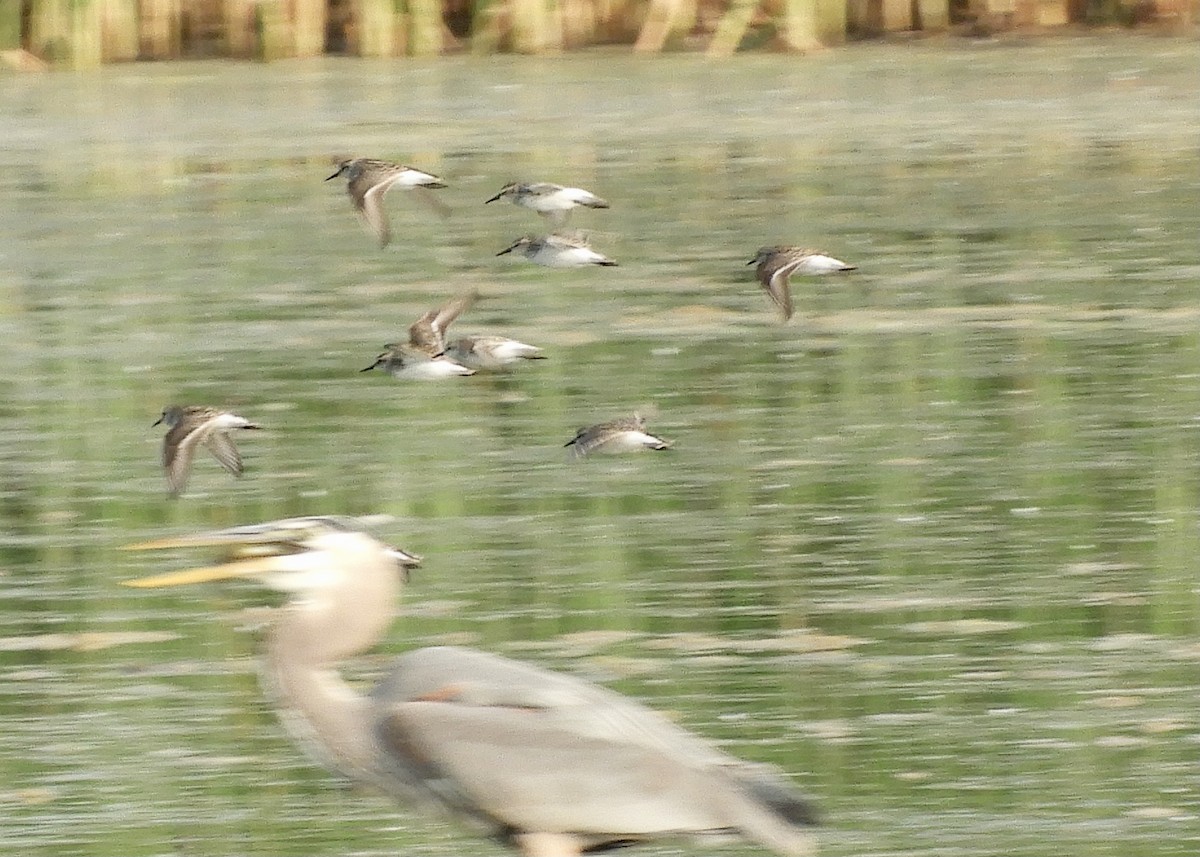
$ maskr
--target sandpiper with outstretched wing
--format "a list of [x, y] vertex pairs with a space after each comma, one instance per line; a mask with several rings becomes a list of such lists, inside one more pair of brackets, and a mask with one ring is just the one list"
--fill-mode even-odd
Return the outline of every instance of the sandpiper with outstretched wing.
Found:
[[336, 160], [337, 171], [326, 179], [326, 182], [342, 176], [348, 179], [347, 190], [362, 221], [377, 237], [382, 248], [389, 243], [391, 236], [389, 221], [382, 205], [383, 197], [393, 187], [415, 188], [421, 191], [423, 200], [444, 216], [450, 209], [427, 190], [447, 187], [438, 177], [406, 165], [387, 161], [367, 158], [352, 158]]
[[233, 413], [205, 406], [170, 406], [165, 409], [154, 425], [164, 424], [169, 428], [162, 446], [162, 463], [165, 470], [170, 496], [178, 496], [185, 488], [191, 471], [197, 445], [206, 447], [225, 470], [239, 478], [243, 472], [243, 464], [238, 450], [229, 433], [237, 429], [258, 429], [262, 427]]

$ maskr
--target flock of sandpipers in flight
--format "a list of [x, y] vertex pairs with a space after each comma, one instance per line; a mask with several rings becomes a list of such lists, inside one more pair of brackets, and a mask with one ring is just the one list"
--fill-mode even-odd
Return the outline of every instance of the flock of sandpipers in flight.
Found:
[[[407, 341], [385, 345], [384, 350], [364, 372], [379, 368], [400, 379], [428, 380], [487, 372], [505, 372], [524, 360], [543, 359], [540, 348], [494, 334], [447, 341], [446, 330], [475, 300], [476, 294], [469, 291], [422, 315], [409, 328]], [[542, 236], [525, 235], [495, 255], [519, 253], [533, 263], [552, 268], [614, 266], [618, 263], [593, 249], [584, 233], [564, 229], [573, 208], [607, 209], [610, 203], [587, 190], [541, 182], [507, 184], [485, 203], [506, 199], [547, 219], [555, 230]], [[230, 432], [261, 427], [240, 416], [218, 408], [192, 405], [167, 407], [155, 424], [168, 426], [161, 453], [170, 495], [177, 496], [185, 489], [198, 445], [206, 448], [227, 472], [240, 477], [243, 463]], [[439, 177], [403, 164], [368, 158], [337, 159], [337, 170], [325, 180], [346, 177], [348, 193], [365, 227], [377, 237], [381, 248], [391, 241], [391, 230], [382, 199], [393, 186], [414, 190], [440, 214], [450, 210], [430, 191], [446, 187]], [[855, 267], [817, 250], [796, 246], [763, 246], [747, 264], [755, 265], [759, 283], [786, 321], [794, 314], [788, 279], [793, 274], [815, 275], [855, 270]], [[643, 416], [636, 413], [582, 428], [564, 445], [576, 459], [590, 454], [669, 449], [672, 444], [647, 432]]]

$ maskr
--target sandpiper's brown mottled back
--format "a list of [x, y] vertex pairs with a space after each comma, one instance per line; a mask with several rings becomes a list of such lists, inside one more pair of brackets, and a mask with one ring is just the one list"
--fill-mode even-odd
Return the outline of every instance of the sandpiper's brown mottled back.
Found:
[[544, 182], [536, 183], [511, 183], [506, 185], [496, 194], [484, 203], [490, 203], [507, 197], [514, 204], [531, 210], [548, 219], [557, 227], [566, 223], [572, 209], [577, 207], [600, 208], [609, 208], [608, 202], [587, 190]]
[[447, 187], [438, 177], [406, 165], [369, 158], [336, 159], [337, 171], [328, 177], [326, 182], [344, 175], [348, 181], [347, 190], [362, 221], [377, 237], [382, 248], [389, 243], [391, 235], [387, 215], [382, 206], [383, 196], [394, 186], [418, 189], [427, 203], [445, 217], [450, 209], [427, 190]]
[[191, 470], [197, 444], [203, 444], [227, 472], [239, 477], [243, 474], [243, 462], [229, 432], [236, 429], [260, 429], [260, 426], [230, 412], [203, 406], [170, 406], [165, 409], [154, 425], [164, 424], [169, 428], [162, 446], [162, 463], [165, 470], [170, 496], [178, 496], [185, 489]]
[[574, 438], [565, 445], [573, 458], [579, 458], [596, 453], [619, 453], [635, 451], [644, 449], [663, 450], [669, 449], [672, 444], [645, 431], [645, 419], [639, 414], [635, 413], [631, 416], [623, 417], [579, 429]]
[[365, 372], [380, 367], [397, 378], [428, 380], [445, 377], [471, 375], [476, 372], [445, 355], [447, 350], [445, 331], [454, 320], [474, 302], [476, 295], [472, 292], [457, 296], [439, 308], [427, 312], [411, 325], [408, 342], [387, 344], [384, 352], [380, 354], [372, 364], [360, 371]]
[[785, 321], [791, 318], [793, 309], [789, 286], [789, 278], [793, 273], [817, 275], [835, 272], [856, 270], [856, 266], [850, 265], [832, 257], [819, 250], [792, 246], [763, 246], [746, 265], [757, 265], [756, 275], [762, 287], [779, 309]]

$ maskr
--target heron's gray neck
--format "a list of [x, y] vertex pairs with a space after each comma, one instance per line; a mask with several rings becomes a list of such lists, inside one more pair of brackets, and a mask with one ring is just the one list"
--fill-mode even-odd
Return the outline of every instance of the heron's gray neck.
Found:
[[357, 780], [368, 776], [372, 754], [369, 747], [373, 734], [365, 698], [360, 695], [331, 667], [309, 664], [284, 649], [273, 632], [267, 649], [262, 678], [266, 691], [275, 701], [279, 718], [291, 736], [319, 763], [351, 779]]
[[336, 662], [372, 647], [390, 625], [397, 586], [392, 573], [374, 582], [368, 574], [356, 579], [355, 599], [339, 599], [335, 592], [322, 599], [295, 601], [282, 607], [268, 634], [264, 680], [268, 692], [276, 700], [282, 723], [299, 743], [321, 763], [354, 780], [374, 780], [373, 765], [377, 757], [370, 702], [343, 679], [336, 669]]

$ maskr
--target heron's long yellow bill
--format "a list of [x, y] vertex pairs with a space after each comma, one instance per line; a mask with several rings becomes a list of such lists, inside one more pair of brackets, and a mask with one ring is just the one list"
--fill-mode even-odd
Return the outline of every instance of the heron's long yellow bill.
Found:
[[137, 588], [158, 588], [201, 583], [240, 577], [245, 577], [277, 570], [279, 557], [270, 557], [249, 558], [219, 565], [184, 570], [147, 577], [121, 581], [121, 585]]

